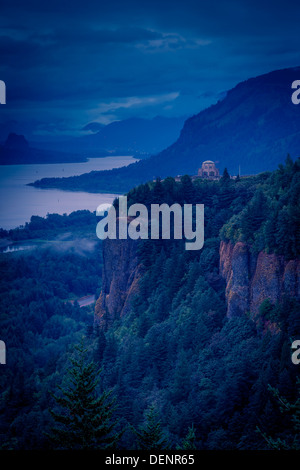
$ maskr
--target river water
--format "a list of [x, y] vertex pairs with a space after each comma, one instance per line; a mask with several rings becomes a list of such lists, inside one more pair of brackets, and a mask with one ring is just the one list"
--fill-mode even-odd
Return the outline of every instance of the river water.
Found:
[[75, 192], [52, 189], [42, 189], [29, 186], [26, 184], [45, 177], [65, 177], [78, 175], [95, 170], [105, 170], [128, 165], [136, 161], [133, 157], [127, 156], [121, 156], [117, 157], [93, 158], [83, 163], [44, 164], [22, 165], [0, 165], [0, 227], [6, 229], [14, 228], [29, 222], [32, 215], [45, 216], [49, 213], [68, 214], [77, 210], [87, 209], [94, 212], [100, 204], [111, 204], [117, 195], [116, 194]]

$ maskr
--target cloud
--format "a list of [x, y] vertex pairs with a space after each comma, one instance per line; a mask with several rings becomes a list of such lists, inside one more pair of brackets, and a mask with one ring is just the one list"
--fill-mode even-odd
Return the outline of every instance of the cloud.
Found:
[[54, 133], [66, 129], [80, 129], [88, 122], [95, 120], [106, 123], [110, 120], [131, 117], [135, 114], [152, 118], [155, 114], [174, 115], [191, 115], [215, 102], [220, 94], [245, 79], [279, 68], [298, 65], [300, 44], [299, 27], [300, 3], [289, 4], [276, 0], [271, 4], [265, 0], [230, 0], [226, 1], [182, 0], [113, 0], [106, 2], [97, 0], [65, 2], [54, 0], [46, 5], [38, 0], [11, 0], [1, 5], [0, 78], [7, 84], [7, 106], [1, 109], [1, 121], [9, 120], [41, 122]]
[[174, 93], [171, 93], [163, 95], [142, 97], [129, 97], [123, 100], [118, 101], [114, 102], [104, 103], [100, 103], [96, 109], [101, 113], [114, 112], [121, 108], [134, 108], [142, 106], [151, 106], [157, 104], [161, 104], [166, 102], [175, 100], [179, 95], [178, 91]]
[[135, 46], [149, 52], [169, 52], [173, 50], [182, 49], [187, 49], [196, 48], [204, 46], [211, 44], [212, 41], [208, 39], [192, 38], [186, 38], [179, 34], [174, 33], [170, 34], [162, 33], [159, 38], [152, 39], [152, 38], [146, 41], [140, 42]]
[[102, 123], [107, 124], [112, 121], [128, 117], [128, 110], [132, 110], [131, 116], [135, 116], [142, 109], [144, 115], [147, 115], [147, 109], [155, 108], [154, 116], [156, 115], [158, 110], [165, 104], [175, 101], [179, 96], [179, 92], [170, 93], [161, 95], [145, 96], [135, 96], [111, 102], [103, 102], [98, 104], [98, 106], [90, 110], [90, 117], [96, 119], [100, 117]]

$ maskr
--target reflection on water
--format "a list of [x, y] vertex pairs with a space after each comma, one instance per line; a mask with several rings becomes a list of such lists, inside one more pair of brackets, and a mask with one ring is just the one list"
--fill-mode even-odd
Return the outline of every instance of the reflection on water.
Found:
[[84, 163], [23, 165], [4, 165], [0, 166], [0, 227], [7, 229], [14, 228], [29, 222], [32, 215], [45, 216], [49, 213], [68, 214], [74, 211], [79, 210], [87, 209], [91, 211], [95, 211], [99, 205], [104, 203], [111, 204], [117, 195], [116, 194], [75, 192], [52, 189], [49, 190], [26, 186], [29, 183], [45, 177], [57, 177], [78, 175], [95, 170], [105, 170], [127, 165], [136, 161], [133, 157], [122, 157], [93, 158]]

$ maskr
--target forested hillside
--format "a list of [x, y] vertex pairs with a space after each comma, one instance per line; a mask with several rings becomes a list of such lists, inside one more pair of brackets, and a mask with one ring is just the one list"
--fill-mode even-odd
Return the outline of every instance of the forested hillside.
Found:
[[[282, 415], [274, 389], [292, 404], [297, 400], [296, 380], [299, 366], [291, 362], [291, 341], [300, 338], [299, 298], [290, 292], [275, 303], [266, 298], [261, 304], [257, 315], [253, 318], [247, 309], [232, 318], [227, 315], [226, 284], [219, 270], [219, 256], [220, 242], [245, 243], [253, 254], [265, 250], [288, 261], [299, 258], [299, 178], [300, 162], [289, 159], [274, 172], [233, 180], [224, 174], [219, 182], [195, 181], [184, 175], [179, 183], [172, 178], [141, 185], [128, 193], [129, 204], [139, 202], [149, 206], [153, 203], [201, 203], [205, 205], [205, 241], [203, 249], [198, 251], [185, 251], [183, 240], [147, 240], [137, 243], [137, 254], [140, 272], [138, 286], [129, 311], [108, 321], [107, 315], [100, 321], [96, 311], [94, 327], [91, 308], [80, 308], [67, 301], [92, 292], [99, 294], [102, 263], [100, 247], [84, 254], [68, 250], [64, 253], [47, 249], [37, 253], [1, 255], [1, 339], [6, 341], [8, 362], [1, 376], [1, 444], [3, 448], [26, 449], [69, 448], [75, 445], [75, 433], [63, 442], [51, 441], [48, 433], [53, 427], [53, 409], [57, 410], [54, 395], [67, 379], [70, 386], [67, 355], [84, 334], [88, 357], [101, 371], [99, 389], [103, 394], [111, 390], [115, 401], [114, 419], [118, 421], [115, 437], [119, 449], [151, 448], [214, 449], [268, 449], [268, 436], [285, 440], [286, 446], [299, 445], [291, 418], [294, 412]], [[78, 221], [90, 220], [87, 214], [78, 214], [69, 219], [63, 216], [33, 219], [25, 231], [44, 234], [60, 226], [65, 231]], [[94, 372], [87, 376], [88, 367], [80, 380], [92, 380]], [[89, 418], [88, 433], [93, 431], [93, 424]], [[149, 428], [158, 431], [150, 438]], [[16, 240], [25, 233], [15, 232]], [[65, 427], [59, 435], [67, 436]]]
[[[38, 449], [48, 447], [44, 433], [48, 428], [51, 417], [49, 412], [50, 392], [54, 392], [64, 373], [68, 359], [68, 353], [83, 335], [87, 335], [93, 324], [93, 306], [80, 308], [76, 300], [88, 294], [97, 294], [101, 286], [101, 269], [102, 263], [100, 241], [96, 239], [94, 229], [91, 236], [89, 224], [92, 220], [95, 228], [96, 216], [88, 211], [79, 211], [67, 216], [53, 214], [45, 219], [38, 217], [32, 217], [31, 221], [25, 228], [1, 232], [2, 237], [10, 237], [11, 241], [34, 239], [37, 244], [30, 249], [0, 254], [0, 338], [5, 342], [7, 350], [7, 365], [1, 365], [0, 384], [0, 449]], [[73, 233], [73, 242], [61, 236], [67, 233]], [[58, 238], [54, 241], [55, 234]]]
[[285, 167], [281, 164], [278, 171], [272, 173], [265, 184], [261, 185], [256, 192], [251, 200], [242, 211], [232, 217], [223, 227], [221, 233], [221, 237], [225, 240], [230, 240], [234, 242], [241, 240], [249, 244], [257, 251], [265, 250], [269, 253], [275, 253], [284, 255], [286, 259], [294, 259], [299, 256], [300, 238], [300, 207], [299, 203], [300, 187], [299, 159], [293, 165], [293, 160], [288, 155]]
[[[266, 441], [256, 430], [257, 425], [265, 434], [284, 438], [289, 442], [293, 441], [294, 431], [289, 418], [283, 418], [277, 402], [268, 388], [268, 383], [291, 401], [296, 399], [296, 378], [298, 370], [291, 360], [291, 341], [300, 335], [299, 299], [287, 295], [275, 305], [265, 298], [255, 319], [250, 318], [248, 311], [229, 319], [226, 314], [225, 283], [219, 275], [219, 256], [220, 232], [233, 240], [241, 239], [249, 243], [252, 251], [273, 250], [290, 258], [299, 256], [299, 216], [287, 217], [283, 231], [280, 221], [283, 213], [296, 214], [299, 209], [299, 160], [294, 163], [288, 158], [285, 166], [281, 165], [277, 171], [235, 181], [223, 177], [219, 183], [195, 181], [194, 185], [188, 177], [183, 177], [180, 184], [169, 178], [151, 185], [143, 185], [129, 192], [130, 202], [138, 201], [148, 205], [157, 201], [205, 203], [205, 243], [202, 251], [188, 252], [181, 241], [144, 241], [137, 250], [144, 270], [131, 312], [110, 324], [95, 318], [101, 326], [97, 356], [104, 370], [104, 382], [107, 388], [113, 387], [118, 397], [119, 414], [124, 423], [143, 423], [145, 410], [154, 405], [159, 414], [165, 434], [174, 447], [179, 444], [192, 426], [195, 430], [197, 449], [262, 449], [267, 447]], [[123, 437], [123, 446], [134, 447], [134, 436], [128, 431]], [[269, 246], [269, 225], [276, 213], [277, 220], [271, 233], [275, 244]], [[266, 328], [270, 321], [276, 324], [276, 329]]]

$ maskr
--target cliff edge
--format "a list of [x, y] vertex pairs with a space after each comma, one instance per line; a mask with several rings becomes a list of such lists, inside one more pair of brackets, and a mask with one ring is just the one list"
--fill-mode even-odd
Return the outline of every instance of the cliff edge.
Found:
[[300, 298], [300, 260], [286, 260], [283, 256], [261, 252], [257, 254], [251, 253], [249, 246], [239, 241], [235, 245], [230, 242], [221, 241], [220, 248], [220, 258], [219, 271], [221, 276], [226, 280], [227, 317], [231, 318], [249, 312], [253, 319], [258, 312], [260, 304], [267, 298], [273, 303], [280, 301], [285, 294], [294, 297]]
[[130, 309], [130, 304], [138, 288], [138, 280], [141, 274], [141, 267], [139, 264], [137, 253], [137, 248], [139, 244], [139, 240], [133, 240], [107, 239], [103, 241], [103, 261], [102, 288], [100, 296], [96, 302], [95, 313], [95, 324], [101, 327], [107, 327], [115, 320], [126, 314]]

